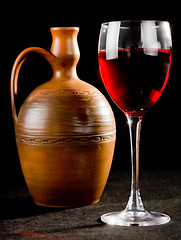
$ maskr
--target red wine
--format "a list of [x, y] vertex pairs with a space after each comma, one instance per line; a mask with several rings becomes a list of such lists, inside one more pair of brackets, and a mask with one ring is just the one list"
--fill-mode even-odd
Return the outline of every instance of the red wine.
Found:
[[[143, 116], [146, 111], [157, 101], [166, 85], [169, 75], [172, 56], [171, 51], [162, 49], [156, 50], [149, 50], [138, 49], [134, 50], [119, 50], [116, 57], [115, 54], [110, 54], [105, 51], [99, 51], [99, 66], [102, 79], [105, 86], [107, 90], [111, 97], [121, 110], [122, 109], [126, 114], [130, 115]], [[112, 60], [112, 56], [114, 57]]]

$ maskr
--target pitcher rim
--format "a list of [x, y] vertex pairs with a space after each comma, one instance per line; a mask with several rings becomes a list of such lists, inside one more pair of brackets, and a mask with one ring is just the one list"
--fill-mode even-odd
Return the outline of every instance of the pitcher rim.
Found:
[[79, 27], [51, 27], [50, 30], [75, 30], [79, 31]]

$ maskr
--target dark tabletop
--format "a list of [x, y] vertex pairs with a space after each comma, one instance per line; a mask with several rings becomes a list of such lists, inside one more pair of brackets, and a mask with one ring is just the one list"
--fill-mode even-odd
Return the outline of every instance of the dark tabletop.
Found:
[[130, 172], [126, 171], [118, 171], [112, 170], [109, 177], [107, 184], [101, 199], [98, 203], [88, 206], [78, 208], [66, 209], [49, 208], [37, 206], [33, 203], [25, 185], [17, 186], [1, 189], [0, 202], [0, 239], [48, 239], [86, 240], [107, 239], [122, 240], [135, 239], [168, 240], [172, 239], [177, 240], [181, 239], [181, 170], [158, 170], [142, 171], [140, 175], [140, 186], [142, 198], [145, 208], [152, 211], [160, 211], [170, 215], [171, 221], [164, 225], [149, 227], [126, 227], [112, 226], [101, 223], [100, 216], [105, 213], [112, 211], [123, 210], [126, 204], [129, 195], [130, 183]]

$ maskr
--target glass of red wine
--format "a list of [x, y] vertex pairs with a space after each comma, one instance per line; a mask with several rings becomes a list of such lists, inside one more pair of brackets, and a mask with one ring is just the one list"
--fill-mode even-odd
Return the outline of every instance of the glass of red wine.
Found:
[[104, 222], [112, 225], [129, 226], [145, 226], [165, 224], [170, 221], [170, 217], [165, 214], [154, 212], [149, 212], [144, 209], [140, 194], [139, 185], [139, 148], [141, 124], [144, 115], [153, 105], [157, 101], [165, 87], [169, 77], [170, 68], [172, 57], [172, 43], [169, 23], [165, 21], [114, 21], [101, 24], [98, 52], [99, 63], [99, 67], [103, 83], [107, 91], [112, 99], [116, 104], [125, 114], [127, 118], [130, 132], [131, 152], [132, 173], [131, 186], [131, 193], [126, 208], [122, 211], [104, 214], [100, 219]]

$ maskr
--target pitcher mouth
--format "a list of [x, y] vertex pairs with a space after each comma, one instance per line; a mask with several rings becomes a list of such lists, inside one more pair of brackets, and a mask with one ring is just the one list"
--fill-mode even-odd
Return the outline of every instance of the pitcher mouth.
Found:
[[51, 27], [50, 30], [59, 31], [65, 31], [66, 29], [66, 31], [70, 30], [75, 31], [79, 31], [79, 27]]

